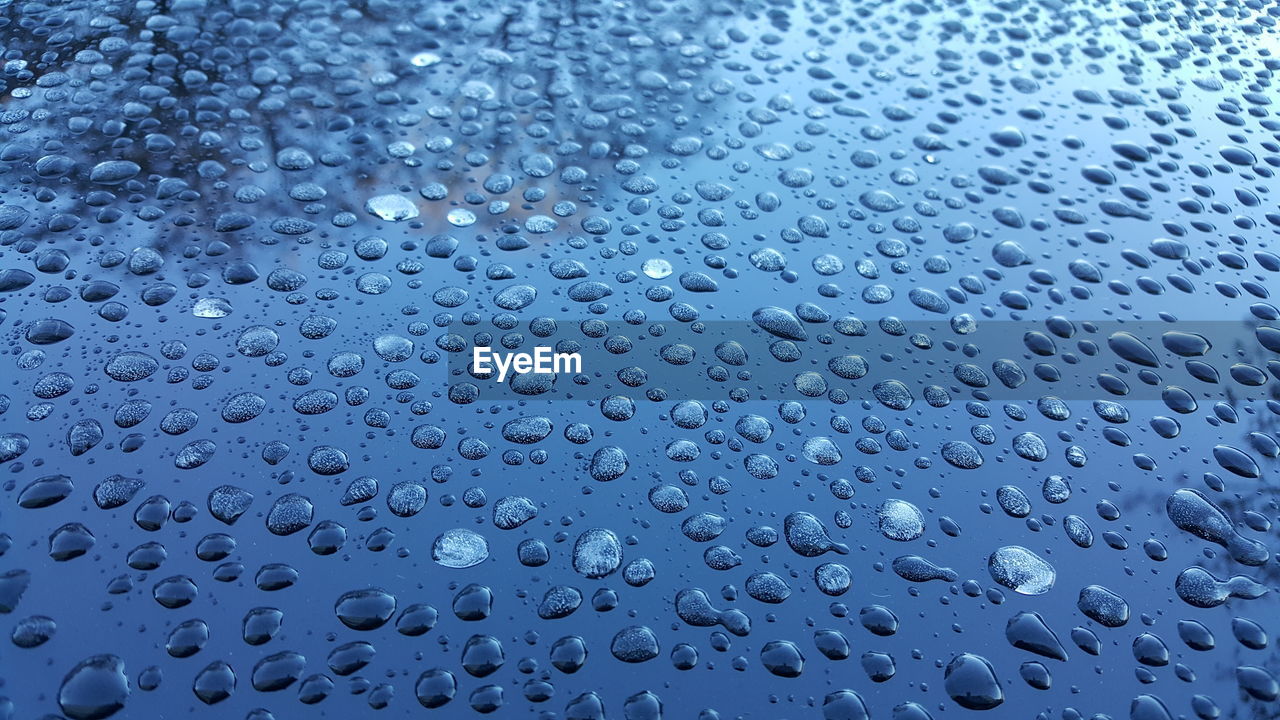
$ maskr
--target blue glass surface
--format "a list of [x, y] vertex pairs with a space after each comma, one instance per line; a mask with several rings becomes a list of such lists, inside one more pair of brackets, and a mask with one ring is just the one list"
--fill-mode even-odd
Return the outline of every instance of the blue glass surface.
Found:
[[[1280, 711], [1276, 544], [1280, 311], [1274, 305], [1280, 127], [1272, 106], [1277, 7], [1270, 3], [478, 2], [0, 2], [0, 329], [8, 345], [0, 389], [0, 718], [314, 717], [817, 718], [1275, 718]], [[474, 347], [528, 352], [539, 346], [580, 355], [582, 372], [524, 373], [502, 382], [472, 366]]]

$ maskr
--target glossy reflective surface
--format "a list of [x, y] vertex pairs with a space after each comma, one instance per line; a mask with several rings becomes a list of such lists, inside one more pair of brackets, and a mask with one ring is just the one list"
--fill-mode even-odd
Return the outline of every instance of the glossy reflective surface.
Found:
[[[270, 717], [843, 718], [1013, 717], [1170, 719], [1275, 717], [1277, 707], [1275, 519], [1280, 313], [1270, 298], [1280, 266], [1273, 176], [1280, 159], [1272, 90], [1277, 9], [1268, 3], [290, 3], [173, 1], [0, 4], [0, 328], [10, 348], [0, 376], [0, 623], [12, 642], [0, 655], [0, 718]], [[502, 384], [469, 366], [473, 346], [526, 350], [539, 344], [582, 355], [581, 373], [519, 375]]]

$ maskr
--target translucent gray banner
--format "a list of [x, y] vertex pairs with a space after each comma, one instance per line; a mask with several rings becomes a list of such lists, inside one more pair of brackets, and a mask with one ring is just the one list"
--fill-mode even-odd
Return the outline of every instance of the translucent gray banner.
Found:
[[[856, 401], [873, 398], [900, 410], [920, 400], [934, 405], [950, 398], [1010, 401], [1056, 397], [1065, 400], [1161, 401], [1181, 407], [1207, 392], [1261, 393], [1271, 375], [1280, 376], [1280, 328], [1240, 320], [1191, 322], [1080, 320], [1057, 317], [1035, 322], [978, 320], [965, 316], [940, 321], [861, 321], [851, 318], [805, 323], [800, 314], [775, 308], [743, 321], [639, 323], [594, 319], [541, 320], [505, 331], [445, 335], [437, 343], [446, 354], [451, 386], [471, 385], [485, 398], [593, 398], [603, 391], [650, 399]], [[576, 354], [582, 372], [516, 372], [511, 364], [501, 384], [495, 355], [533, 353], [541, 346], [544, 359], [555, 353]], [[481, 372], [474, 363], [476, 346], [489, 361], [490, 372]]]

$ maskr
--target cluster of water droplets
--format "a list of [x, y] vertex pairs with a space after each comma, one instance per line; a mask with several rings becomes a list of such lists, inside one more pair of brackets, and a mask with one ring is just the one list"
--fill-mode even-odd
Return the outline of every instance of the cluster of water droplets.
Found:
[[[134, 4], [13, 2], [0, 9], [0, 329], [10, 350], [0, 375], [0, 616], [13, 643], [0, 667], [0, 719], [58, 713], [73, 720], [188, 713], [266, 720], [307, 714], [536, 713], [545, 718], [776, 717], [924, 720], [960, 709], [1068, 718], [1272, 717], [1277, 711], [1275, 528], [1280, 312], [1268, 296], [1280, 267], [1272, 177], [1280, 159], [1271, 95], [1276, 8], [1266, 2], [941, 5], [836, 3], [276, 3], [142, 0]], [[584, 355], [580, 373], [517, 373], [503, 383], [469, 364], [473, 346], [525, 350], [538, 344]]]

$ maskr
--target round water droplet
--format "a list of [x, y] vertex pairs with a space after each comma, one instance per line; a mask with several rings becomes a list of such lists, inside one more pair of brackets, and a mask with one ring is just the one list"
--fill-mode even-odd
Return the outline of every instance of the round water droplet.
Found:
[[488, 543], [484, 537], [474, 531], [460, 528], [446, 531], [437, 537], [432, 548], [432, 560], [445, 567], [459, 569], [475, 566], [488, 558], [489, 552]]
[[1001, 585], [1023, 595], [1041, 595], [1051, 590], [1056, 578], [1056, 572], [1052, 566], [1030, 550], [1020, 546], [1006, 546], [998, 549], [989, 556], [988, 569], [992, 579]]

